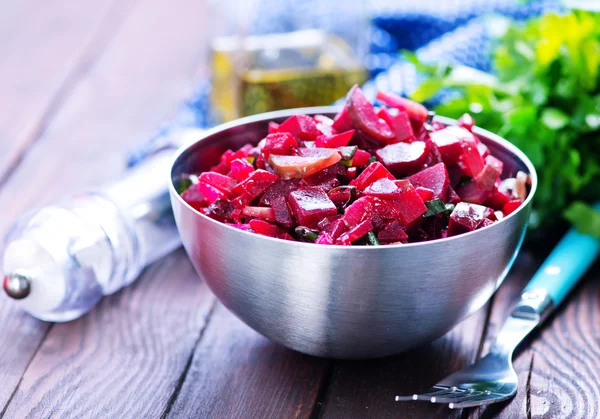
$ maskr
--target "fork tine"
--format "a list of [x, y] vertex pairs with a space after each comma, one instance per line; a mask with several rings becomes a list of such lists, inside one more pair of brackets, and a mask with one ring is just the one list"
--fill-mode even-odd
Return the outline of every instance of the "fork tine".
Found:
[[481, 391], [463, 391], [462, 393], [450, 394], [439, 397], [432, 398], [431, 402], [434, 403], [447, 404], [452, 403], [456, 404], [460, 402], [466, 401], [473, 400], [479, 397], [486, 396], [488, 395]]
[[403, 401], [424, 400], [429, 401], [432, 396], [434, 396], [448, 393], [453, 391], [454, 387], [443, 386], [435, 385], [423, 393], [410, 395], [411, 396], [396, 396], [394, 401]]
[[464, 408], [475, 407], [487, 404], [498, 402], [509, 399], [511, 397], [508, 395], [500, 395], [492, 393], [490, 394], [486, 394], [459, 402], [453, 402], [449, 403], [449, 409], [460, 409]]

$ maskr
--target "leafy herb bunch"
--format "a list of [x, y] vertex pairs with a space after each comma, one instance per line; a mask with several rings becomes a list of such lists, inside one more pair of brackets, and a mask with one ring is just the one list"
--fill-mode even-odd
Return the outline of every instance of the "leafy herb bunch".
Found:
[[563, 215], [582, 231], [600, 237], [600, 207], [593, 208], [592, 203], [600, 201], [600, 14], [586, 11], [573, 11], [564, 15], [546, 14], [523, 25], [511, 22], [501, 37], [493, 54], [496, 73], [492, 75], [463, 67], [445, 64], [431, 65], [420, 62], [411, 52], [404, 54], [427, 78], [411, 96], [415, 100], [426, 101], [445, 88], [452, 88], [451, 99], [437, 106], [438, 114], [458, 118], [465, 112], [471, 113], [479, 126], [496, 133], [512, 142], [527, 154], [537, 169], [539, 177], [539, 186], [534, 203], [533, 227], [549, 226]]

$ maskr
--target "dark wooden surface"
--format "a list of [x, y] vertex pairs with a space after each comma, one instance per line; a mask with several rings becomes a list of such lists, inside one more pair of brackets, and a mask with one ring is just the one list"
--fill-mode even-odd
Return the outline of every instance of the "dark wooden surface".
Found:
[[[181, 249], [150, 268], [133, 286], [103, 300], [91, 313], [74, 322], [53, 325], [35, 320], [19, 311], [9, 299], [0, 298], [0, 418], [48, 417], [167, 418], [415, 418], [426, 417], [485, 418], [555, 417], [600, 418], [600, 267], [596, 265], [560, 310], [514, 359], [521, 383], [518, 395], [511, 401], [486, 408], [452, 412], [433, 405], [394, 402], [394, 395], [423, 389], [485, 353], [507, 313], [548, 250], [529, 247], [521, 255], [503, 286], [487, 305], [438, 341], [394, 358], [364, 362], [331, 361], [302, 355], [273, 344], [244, 325], [220, 305], [196, 276]], [[194, 0], [95, 0], [90, 2], [6, 0], [0, 4], [0, 231], [4, 233], [12, 220], [31, 207], [46, 204], [68, 193], [118, 177], [123, 169], [123, 151], [151, 133], [156, 125], [174, 114], [199, 77], [206, 77], [207, 45], [211, 23], [205, 2]]]

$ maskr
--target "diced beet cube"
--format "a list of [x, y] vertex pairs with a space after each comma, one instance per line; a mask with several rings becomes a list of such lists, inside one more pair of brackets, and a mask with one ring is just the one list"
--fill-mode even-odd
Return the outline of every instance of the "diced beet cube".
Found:
[[401, 97], [394, 94], [378, 91], [377, 96], [376, 94], [377, 99], [384, 103], [388, 106], [406, 112], [410, 118], [415, 132], [418, 132], [423, 124], [427, 119], [428, 115], [428, 111], [426, 107], [421, 104], [406, 98]]
[[224, 192], [214, 186], [208, 184], [204, 182], [198, 182], [198, 188], [201, 194], [205, 197], [209, 204], [211, 204], [218, 200], [223, 200], [228, 201], [228, 196]]
[[463, 154], [462, 155], [462, 161], [465, 163], [469, 176], [474, 178], [483, 170], [485, 162], [481, 156], [477, 147], [477, 143], [473, 137], [471, 138], [464, 138], [462, 141]]
[[348, 111], [347, 107], [345, 107], [335, 116], [332, 126], [334, 132], [339, 133], [347, 131], [353, 129], [353, 124], [352, 119]]
[[251, 144], [245, 144], [245, 145], [233, 153], [231, 150], [227, 150], [221, 157], [221, 162], [226, 163], [228, 166], [234, 159], [240, 159], [248, 157], [254, 148]]
[[355, 188], [351, 186], [344, 186], [340, 187], [337, 187], [327, 192], [329, 197], [334, 203], [338, 209], [341, 209], [348, 205], [355, 194]]
[[398, 199], [401, 194], [400, 188], [391, 180], [387, 178], [383, 178], [374, 182], [368, 186], [364, 190], [364, 194], [378, 197], [388, 199]]
[[292, 213], [298, 224], [304, 226], [311, 228], [317, 228], [318, 222], [328, 216], [337, 214], [337, 208], [322, 189], [317, 187], [307, 187], [296, 190], [290, 193], [288, 200]]
[[295, 224], [288, 207], [286, 197], [284, 194], [275, 198], [271, 202], [271, 207], [273, 210], [275, 221], [280, 225], [286, 228], [294, 228]]
[[470, 114], [466, 113], [465, 112], [458, 120], [458, 126], [459, 126], [468, 130], [468, 131], [472, 131], [472, 129], [475, 124], [475, 122], [473, 118]]
[[448, 171], [450, 182], [450, 186], [455, 187], [460, 183], [464, 175], [463, 168], [464, 170], [464, 165], [458, 164], [454, 164], [452, 165], [448, 165], [446, 166]]
[[338, 171], [333, 169], [338, 169], [338, 165], [333, 165], [335, 166], [330, 166], [307, 177], [303, 179], [303, 183], [307, 186], [314, 186], [322, 188], [325, 192], [329, 192], [331, 190], [340, 186], [340, 182], [338, 178], [337, 179]]
[[445, 200], [443, 200], [447, 203], [456, 204], [461, 201], [460, 197], [451, 186], [448, 186], [447, 195]]
[[327, 233], [334, 239], [336, 239], [348, 229], [344, 221], [340, 218], [333, 221], [328, 224], [323, 231]]
[[271, 205], [272, 200], [280, 196], [287, 197], [291, 191], [298, 189], [302, 184], [302, 179], [294, 179], [288, 180], [278, 179], [275, 183], [266, 190], [261, 198], [259, 203], [262, 205]]
[[485, 200], [484, 205], [491, 208], [495, 210], [502, 210], [504, 206], [508, 203], [510, 199], [510, 195], [508, 193], [501, 191], [497, 188], [494, 188], [491, 192], [488, 198]]
[[218, 199], [202, 210], [204, 214], [220, 222], [224, 222], [231, 218], [232, 211], [233, 209], [229, 201], [221, 199]]
[[363, 221], [342, 235], [336, 240], [336, 244], [348, 245], [362, 237], [368, 233], [373, 230], [373, 225], [369, 219]]
[[446, 196], [448, 186], [450, 182], [448, 172], [444, 163], [439, 163], [412, 175], [408, 179], [413, 186], [418, 186], [430, 189], [434, 194], [434, 198], [444, 199]]
[[448, 165], [454, 164], [459, 162], [463, 151], [461, 142], [458, 136], [455, 135], [452, 130], [445, 128], [444, 129], [430, 133], [430, 139], [437, 147], [441, 155], [443, 161]]
[[182, 199], [189, 205], [195, 209], [198, 210], [208, 205], [208, 202], [204, 196], [200, 191], [197, 185], [191, 185], [188, 189], [181, 194]]
[[366, 166], [368, 165], [370, 160], [371, 154], [365, 150], [357, 149], [352, 159], [352, 166], [357, 167], [361, 167]]
[[350, 182], [357, 178], [357, 168], [355, 167], [348, 167], [346, 171], [346, 176]]
[[396, 219], [401, 217], [399, 202], [398, 200], [392, 200], [384, 199], [370, 195], [366, 197], [371, 201], [371, 212], [387, 220]]
[[480, 142], [477, 144], [477, 148], [479, 153], [482, 157], [485, 160], [487, 156], [491, 155], [490, 154], [489, 148], [484, 144]]
[[242, 210], [242, 214], [247, 217], [258, 218], [263, 219], [269, 221], [275, 221], [275, 214], [272, 208], [266, 207], [259, 207], [247, 206]]
[[441, 218], [437, 217], [428, 217], [424, 222], [422, 228], [427, 234], [431, 240], [438, 239], [442, 238], [442, 222]]
[[368, 101], [359, 87], [356, 85], [351, 88], [346, 99], [346, 106], [351, 117], [355, 127], [370, 137], [380, 142], [387, 143], [394, 139], [394, 134], [386, 122], [380, 119], [376, 113], [372, 104]]
[[199, 181], [212, 186], [224, 193], [227, 197], [231, 197], [234, 186], [235, 187], [236, 183], [235, 179], [219, 173], [213, 172], [203, 172], [199, 177]]
[[409, 242], [411, 243], [422, 242], [431, 240], [431, 238], [427, 233], [426, 231], [421, 228], [414, 228], [416, 229], [412, 229], [409, 233]]
[[491, 218], [488, 218], [484, 219], [480, 226], [477, 228], [482, 228], [486, 227], [495, 223], [495, 221], [490, 219]]
[[405, 226], [408, 226], [418, 219], [427, 211], [427, 207], [425, 206], [423, 201], [415, 189], [408, 180], [404, 179], [402, 180], [396, 180], [395, 183], [399, 187], [401, 194], [398, 199], [394, 201], [398, 207], [400, 212], [400, 219]]
[[448, 232], [450, 236], [453, 236], [475, 230], [483, 221], [487, 216], [489, 212], [489, 209], [483, 206], [464, 202], [459, 202], [449, 217]]
[[249, 224], [253, 231], [259, 234], [271, 237], [278, 237], [288, 232], [275, 225], [262, 220], [256, 219], [252, 219], [254, 220], [250, 220]]
[[298, 145], [293, 135], [285, 131], [280, 133], [275, 133], [267, 135], [265, 144], [262, 149], [262, 152], [267, 160], [271, 154], [284, 155], [291, 155], [295, 154], [295, 149]]
[[349, 184], [356, 187], [359, 190], [364, 190], [367, 186], [376, 181], [383, 178], [394, 180], [393, 176], [381, 163], [377, 162], [373, 162], [363, 170], [363, 172], [355, 179]]
[[315, 140], [317, 136], [322, 135], [317, 128], [314, 119], [307, 115], [294, 115], [281, 124], [278, 129], [279, 132], [287, 132], [293, 135], [298, 140], [306, 140], [311, 141]]
[[349, 206], [346, 209], [341, 219], [349, 229], [355, 226], [372, 215], [372, 200], [368, 197], [361, 197], [355, 201]]
[[415, 137], [409, 116], [406, 112], [400, 111], [397, 115], [392, 115], [387, 109], [383, 108], [377, 113], [379, 117], [387, 122], [395, 136], [395, 139], [388, 143], [407, 142], [411, 142], [415, 140]]
[[233, 178], [239, 182], [245, 180], [254, 170], [253, 165], [249, 163], [247, 159], [236, 159], [231, 162], [230, 169], [228, 176]]
[[507, 216], [519, 208], [522, 203], [519, 199], [512, 199], [505, 204], [502, 210], [502, 213], [506, 216]]
[[380, 162], [396, 177], [402, 177], [418, 171], [427, 160], [428, 150], [425, 142], [421, 141], [416, 141], [411, 143], [402, 143], [392, 144], [376, 151], [376, 155]]
[[277, 181], [278, 177], [274, 174], [258, 168], [256, 171], [252, 172], [248, 178], [236, 186], [233, 190], [234, 193], [238, 195], [245, 193], [252, 199], [256, 198]]
[[492, 190], [495, 186], [496, 182], [502, 173], [503, 167], [503, 162], [493, 156], [490, 155], [485, 158], [485, 165], [482, 171], [475, 178], [475, 182], [480, 186], [487, 190]]
[[408, 236], [404, 230], [404, 227], [399, 220], [394, 220], [378, 233], [378, 239], [383, 243], [398, 243], [396, 242], [406, 243]]
[[480, 187], [476, 182], [472, 181], [461, 185], [457, 187], [456, 192], [462, 200], [468, 203], [477, 204], [483, 204], [490, 195], [490, 191]]
[[272, 121], [271, 120], [268, 124], [268, 133], [270, 134], [277, 133], [280, 125]]
[[321, 135], [316, 138], [315, 143], [315, 147], [334, 148], [347, 146], [351, 139], [354, 134], [355, 130], [351, 130], [339, 134], [325, 135]]
[[423, 201], [423, 202], [427, 202], [433, 199], [434, 199], [434, 191], [428, 188], [426, 188], [418, 186], [415, 189]]
[[297, 241], [288, 233], [286, 232], [277, 237], [283, 240], [293, 241]]
[[319, 235], [315, 242], [317, 244], [333, 245], [334, 243], [334, 239], [331, 235], [326, 232], [322, 231]]
[[244, 192], [242, 192], [242, 193], [231, 201], [233, 208], [242, 210], [240, 208], [244, 207], [250, 203], [253, 199], [253, 198]]
[[304, 150], [314, 151], [313, 156], [289, 156], [271, 155], [269, 159], [269, 164], [277, 175], [286, 180], [297, 178], [303, 178], [315, 173], [337, 163], [341, 158], [340, 153], [335, 150], [329, 149], [309, 149], [305, 148]]
[[389, 224], [390, 220], [377, 213], [374, 213], [370, 218], [371, 221], [374, 227], [374, 231], [379, 231], [384, 228]]

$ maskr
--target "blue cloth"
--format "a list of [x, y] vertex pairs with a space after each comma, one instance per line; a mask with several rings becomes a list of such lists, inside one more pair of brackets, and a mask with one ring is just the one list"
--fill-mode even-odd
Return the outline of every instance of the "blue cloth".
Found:
[[[466, 65], [485, 71], [493, 71], [490, 56], [492, 42], [485, 24], [485, 15], [498, 14], [518, 20], [527, 19], [548, 10], [560, 10], [559, 0], [545, 0], [524, 2], [520, 0], [422, 0], [416, 1], [372, 0], [369, 5], [371, 27], [368, 53], [365, 60], [365, 65], [372, 75], [372, 79], [366, 83], [363, 90], [368, 97], [373, 98], [377, 90], [391, 91], [400, 94], [410, 93], [417, 85], [419, 78], [414, 66], [400, 59], [398, 52], [402, 49], [415, 51], [420, 59], [427, 61], [441, 60]], [[251, 33], [257, 34], [272, 33], [299, 29], [296, 17], [303, 16], [302, 20], [331, 27], [337, 23], [337, 32], [353, 29], [345, 23], [356, 18], [356, 2], [338, 2], [334, 13], [326, 8], [320, 0], [259, 0], [251, 27]], [[193, 127], [207, 128], [211, 126], [210, 103], [210, 82], [206, 81], [201, 83], [173, 120], [161, 125], [153, 137], [128, 154], [128, 164], [133, 165], [158, 149], [171, 145], [172, 140], [167, 134], [176, 128]]]

